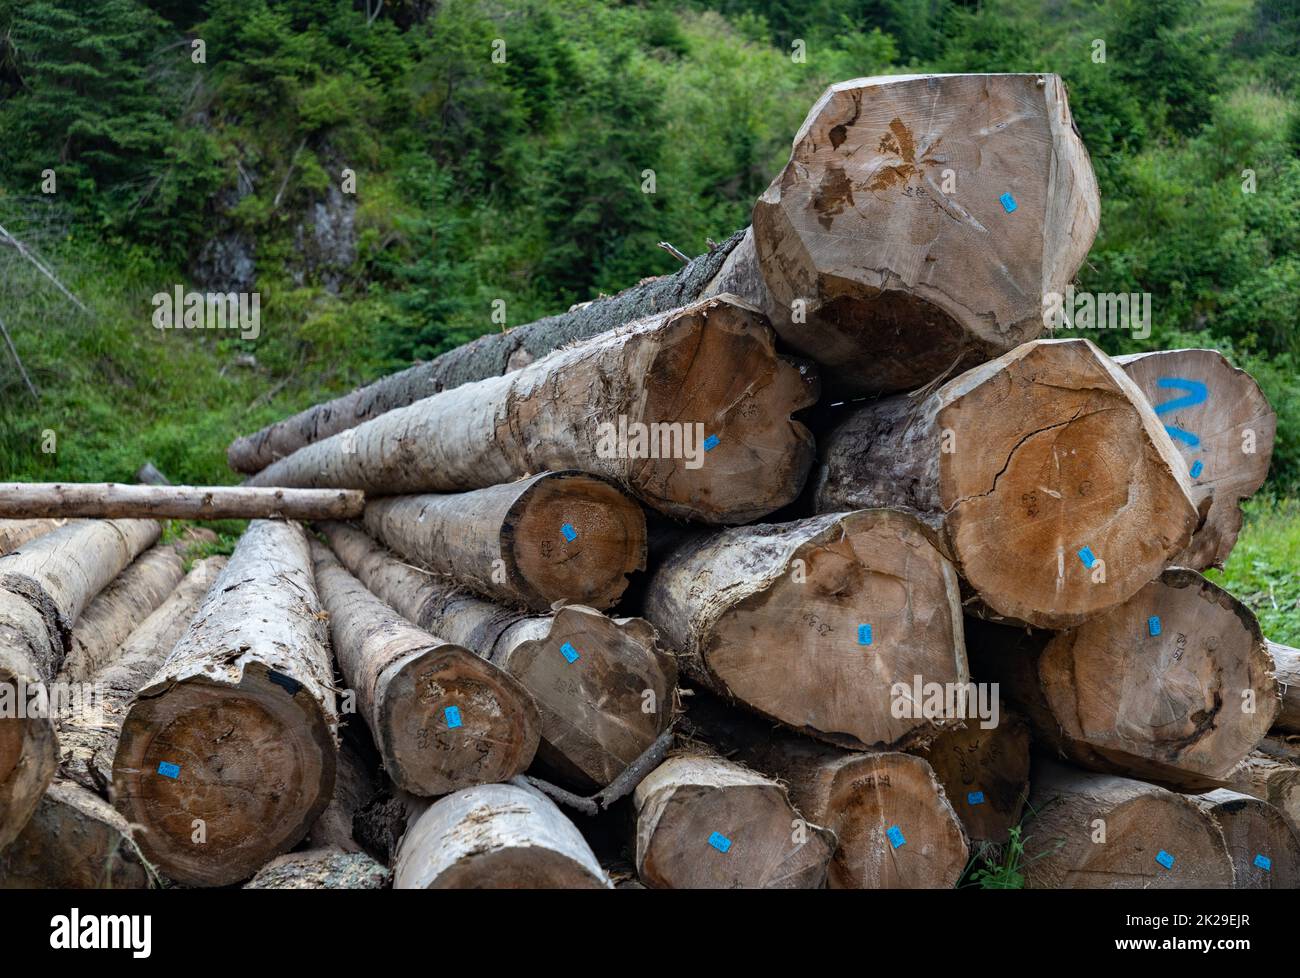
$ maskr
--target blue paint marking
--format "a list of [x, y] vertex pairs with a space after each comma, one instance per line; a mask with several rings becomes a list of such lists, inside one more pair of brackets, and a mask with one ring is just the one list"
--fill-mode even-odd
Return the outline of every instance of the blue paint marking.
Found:
[[1014, 197], [1011, 193], [1007, 192], [1002, 194], [999, 199], [1006, 212], [1011, 213], [1017, 209], [1018, 205]]
[[872, 644], [873, 638], [872, 626], [868, 623], [858, 625], [858, 644], [868, 646]]
[[1261, 854], [1257, 854], [1253, 860], [1253, 864], [1264, 871], [1271, 872], [1271, 860], [1267, 857]]
[[1173, 440], [1182, 442], [1189, 447], [1194, 448], [1198, 447], [1200, 443], [1199, 437], [1192, 433], [1178, 427], [1166, 425], [1165, 427], [1167, 432]]
[[455, 706], [450, 706], [444, 709], [444, 715], [449, 729], [453, 729], [461, 726], [462, 722], [461, 714], [459, 708]]
[[720, 441], [719, 437], [715, 434], [707, 437], [702, 444], [703, 449], [707, 452], [710, 451], [718, 445]]
[[1150, 636], [1159, 636], [1161, 633], [1161, 619], [1157, 616], [1150, 616], [1147, 621], [1148, 629]]
[[1199, 477], [1202, 473], [1204, 469], [1203, 461], [1197, 460], [1190, 469], [1190, 476], [1194, 479]]
[[1078, 551], [1078, 555], [1084, 566], [1090, 569], [1093, 567], [1096, 561], [1096, 557], [1088, 547], [1084, 547]]
[[967, 803], [970, 805], [976, 805], [983, 804], [985, 800], [984, 793], [981, 791], [973, 791], [968, 793], [967, 798]]
[[1173, 856], [1161, 849], [1156, 855], [1155, 860], [1166, 869], [1172, 869], [1175, 860]]
[[561, 529], [564, 536], [570, 543], [577, 538], [577, 530], [569, 523], [564, 523]]
[[902, 831], [896, 826], [891, 826], [887, 831], [887, 836], [891, 844], [892, 848], [896, 849], [903, 845], [906, 841]]
[[172, 779], [178, 779], [180, 771], [180, 766], [169, 762], [160, 762], [157, 769], [159, 774]]
[[1163, 377], [1157, 379], [1157, 388], [1181, 390], [1188, 392], [1183, 396], [1173, 399], [1154, 406], [1155, 411], [1158, 416], [1173, 411], [1188, 407], [1192, 407], [1206, 401], [1208, 397], [1208, 388], [1204, 383], [1177, 377]]
[[721, 853], [727, 853], [731, 847], [732, 843], [730, 839], [718, 832], [712, 832], [708, 839], [708, 844]]
[[572, 663], [579, 659], [580, 655], [571, 643], [567, 642], [561, 646], [560, 651], [568, 662]]

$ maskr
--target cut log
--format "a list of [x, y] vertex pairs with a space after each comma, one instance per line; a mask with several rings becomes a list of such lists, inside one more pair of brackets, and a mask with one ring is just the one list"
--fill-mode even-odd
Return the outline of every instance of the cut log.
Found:
[[490, 599], [548, 612], [558, 600], [603, 609], [614, 604], [627, 586], [627, 575], [645, 568], [646, 524], [643, 509], [612, 483], [576, 471], [543, 473], [514, 483], [458, 494], [405, 496], [371, 501], [365, 509], [366, 530], [392, 550], [434, 572], [450, 576]]
[[278, 856], [256, 873], [243, 889], [385, 889], [391, 884], [392, 872], [363, 852], [345, 852], [336, 848], [320, 848]]
[[834, 832], [805, 821], [792, 805], [785, 789], [774, 781], [735, 763], [706, 755], [680, 755], [663, 762], [638, 785], [632, 798], [636, 813], [636, 866], [639, 879], [651, 888], [695, 889], [699, 888], [814, 889], [823, 887], [836, 841]]
[[32, 814], [55, 772], [58, 751], [53, 719], [47, 706], [42, 706], [39, 692], [58, 672], [67, 652], [71, 628], [88, 603], [161, 534], [161, 527], [153, 521], [77, 521], [33, 539], [18, 550], [0, 558], [0, 692], [15, 709], [0, 717], [0, 849], [12, 842]]
[[29, 541], [60, 527], [65, 524], [66, 520], [44, 519], [2, 519], [0, 523], [0, 557], [17, 549]]
[[968, 682], [957, 576], [914, 518], [898, 512], [880, 510], [828, 515], [789, 523], [740, 527], [690, 538], [662, 562], [648, 586], [645, 610], [693, 680], [759, 713], [811, 736], [854, 749], [881, 749], [905, 745], [961, 722], [960, 717], [935, 715], [913, 700], [917, 683], [957, 687]]
[[1003, 707], [999, 707], [999, 721], [987, 730], [977, 721], [968, 721], [965, 729], [944, 732], [924, 747], [913, 751], [930, 764], [971, 840], [1001, 845], [1008, 841], [1010, 830], [1020, 822], [1029, 791], [1030, 747], [1029, 725], [1024, 718]]
[[[1042, 334], [1044, 296], [1063, 291], [1085, 259], [1098, 229], [1100, 203], [1088, 155], [1074, 127], [1062, 81], [1054, 74], [891, 75], [833, 84], [814, 106], [796, 136], [789, 163], [754, 206], [753, 218], [754, 258], [771, 299], [762, 306], [786, 344], [823, 364], [828, 390], [840, 395], [902, 391], [1003, 353]], [[727, 259], [732, 267], [746, 262], [743, 243]], [[736, 289], [723, 269], [722, 284]]]
[[1041, 334], [1043, 294], [1063, 289], [1082, 262], [1098, 229], [1099, 201], [1088, 157], [1073, 128], [1063, 85], [1055, 74], [1030, 75], [898, 76], [850, 81], [834, 86], [813, 107], [794, 142], [792, 158], [754, 208], [754, 226], [671, 274], [506, 332], [493, 334], [263, 429], [230, 445], [228, 460], [235, 471], [253, 473], [305, 446], [441, 391], [515, 370], [567, 344], [720, 292], [733, 292], [771, 317], [786, 344], [823, 363], [837, 394], [905, 390]]
[[142, 484], [160, 486], [168, 486], [174, 484], [151, 462], [144, 462], [137, 470], [135, 474], [135, 482]]
[[223, 519], [358, 519], [364, 510], [363, 493], [332, 489], [282, 489], [278, 488], [162, 486], [104, 483], [61, 484], [57, 483], [0, 483], [0, 514], [15, 517], [47, 515], [58, 517], [127, 518], [211, 520]]
[[1293, 889], [1300, 885], [1300, 840], [1280, 812], [1271, 803], [1222, 788], [1190, 799], [1215, 820], [1223, 834], [1235, 870], [1235, 887], [1239, 889]]
[[399, 788], [421, 796], [441, 795], [477, 784], [507, 780], [525, 771], [536, 753], [541, 722], [531, 696], [514, 678], [470, 651], [416, 628], [364, 587], [322, 544], [312, 543], [316, 584], [329, 619], [333, 647], [344, 679], [355, 693], [358, 711], [371, 730], [389, 776]]
[[401, 844], [394, 868], [394, 889], [532, 889], [613, 888], [592, 851], [575, 826], [541, 793], [512, 784], [493, 784], [464, 789], [435, 802], [412, 824]]
[[1274, 665], [1274, 672], [1280, 689], [1281, 699], [1281, 707], [1274, 724], [1275, 729], [1284, 733], [1293, 733], [1300, 734], [1300, 650], [1268, 641], [1267, 647]]
[[158, 545], [141, 555], [91, 601], [71, 632], [69, 650], [59, 672], [59, 679], [70, 682], [85, 681], [107, 663], [131, 634], [175, 589], [184, 575], [182, 559], [176, 549], [168, 545]]
[[[1123, 605], [1053, 637], [1027, 636], [1009, 629], [971, 628], [970, 641], [977, 675], [998, 682], [1007, 696], [1024, 707], [1042, 739], [1075, 763], [1093, 770], [1132, 775], [1190, 792], [1214, 788], [1264, 738], [1278, 710], [1278, 691], [1259, 625], [1250, 610], [1193, 570], [1176, 568], [1167, 571]], [[1035, 660], [1034, 647], [1043, 648]]]
[[1222, 786], [1268, 802], [1280, 811], [1296, 833], [1300, 835], [1300, 746], [1280, 737], [1269, 737], [1224, 779]]
[[1208, 349], [1183, 349], [1122, 356], [1116, 360], [1147, 397], [1185, 461], [1191, 483], [1191, 497], [1199, 513], [1199, 523], [1189, 547], [1172, 562], [1201, 571], [1211, 566], [1222, 567], [1237, 539], [1244, 518], [1239, 503], [1254, 494], [1266, 480], [1273, 450], [1277, 419], [1259, 385], [1248, 373], [1233, 366], [1219, 351]]
[[124, 723], [113, 768], [115, 804], [131, 822], [143, 827], [140, 843], [147, 857], [177, 882], [199, 886], [226, 885], [244, 880], [302, 839], [330, 799], [335, 773], [335, 701], [325, 622], [315, 587], [307, 538], [297, 523], [254, 521], [184, 634], [155, 676], [140, 691]]
[[1028, 889], [1167, 889], [1232, 888], [1235, 876], [1222, 833], [1214, 821], [1190, 800], [1158, 786], [1126, 778], [1083, 772], [1041, 759], [1034, 766], [1029, 807], [1033, 814], [1027, 825], [1023, 866]]
[[790, 415], [817, 400], [813, 375], [775, 354], [773, 334], [761, 313], [731, 297], [721, 296], [625, 327], [552, 354], [512, 374], [467, 385], [394, 410], [353, 430], [310, 445], [250, 478], [253, 485], [342, 486], [378, 495], [426, 492], [459, 492], [509, 482], [540, 470], [577, 469], [613, 479], [650, 506], [673, 516], [713, 523], [745, 522], [792, 502], [800, 490], [812, 461], [812, 435]]
[[857, 408], [822, 442], [823, 463], [816, 477], [815, 504], [819, 513], [886, 504], [912, 510], [940, 530], [961, 576], [995, 614], [1045, 628], [1067, 628], [1126, 601], [1186, 547], [1197, 522], [1185, 465], [1138, 387], [1091, 342], [1084, 340], [1039, 340], [962, 374], [920, 402], [907, 397], [886, 398]]
[[676, 677], [674, 660], [659, 650], [654, 629], [640, 618], [612, 619], [583, 606], [569, 606], [552, 615], [534, 616], [512, 611], [472, 596], [403, 564], [360, 531], [341, 523], [327, 523], [321, 527], [342, 564], [377, 596], [419, 627], [476, 652], [514, 677], [533, 696], [541, 715], [541, 737], [537, 756], [566, 781], [584, 788], [606, 786], [653, 744], [671, 720]]

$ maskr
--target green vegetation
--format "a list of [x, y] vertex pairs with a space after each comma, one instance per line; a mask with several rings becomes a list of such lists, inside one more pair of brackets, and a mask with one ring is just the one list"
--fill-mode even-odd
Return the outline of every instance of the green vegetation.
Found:
[[[9, 478], [125, 479], [148, 458], [178, 481], [231, 482], [222, 454], [229, 439], [418, 357], [427, 357], [494, 328], [494, 302], [514, 325], [675, 267], [658, 240], [693, 254], [745, 224], [753, 200], [782, 165], [797, 124], [825, 84], [859, 75], [920, 70], [1054, 70], [1062, 75], [1102, 187], [1102, 229], [1079, 283], [1088, 291], [1152, 293], [1155, 324], [1149, 337], [1090, 332], [1110, 352], [1194, 344], [1216, 345], [1258, 377], [1281, 417], [1271, 491], [1286, 498], [1300, 485], [1300, 110], [1300, 0], [641, 0], [389, 0], [373, 20], [351, 0], [0, 0], [0, 223], [35, 249], [90, 309], [82, 314], [13, 249], [0, 246], [0, 315], [41, 394], [33, 400], [6, 349], [0, 347], [0, 473]], [[195, 262], [218, 242], [249, 242], [263, 308], [261, 336], [152, 330], [150, 296], [194, 281]], [[1294, 620], [1292, 508], [1254, 519], [1227, 577], [1279, 606], [1275, 632]], [[309, 258], [322, 202], [337, 197], [345, 169], [356, 175], [347, 218], [355, 238], [342, 267]], [[52, 169], [58, 192], [41, 192]]]

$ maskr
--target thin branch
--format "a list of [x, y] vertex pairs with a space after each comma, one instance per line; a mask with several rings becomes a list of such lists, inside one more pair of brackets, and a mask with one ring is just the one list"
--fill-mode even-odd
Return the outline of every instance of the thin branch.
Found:
[[7, 239], [16, 247], [20, 254], [33, 264], [46, 277], [71, 301], [84, 312], [89, 313], [87, 307], [73, 294], [65, 287], [53, 273], [16, 238], [0, 225], [0, 235]]
[[630, 764], [606, 787], [596, 794], [589, 797], [581, 797], [542, 779], [526, 775], [516, 778], [539, 790], [561, 804], [591, 816], [597, 815], [631, 792], [650, 772], [662, 762], [674, 740], [675, 732], [671, 724], [656, 740], [652, 745]]
[[28, 374], [4, 322], [0, 319], [0, 332], [3, 336], [5, 342], [33, 399], [39, 403], [39, 394]]
[[666, 251], [683, 263], [688, 263], [691, 259], [686, 255], [670, 243], [665, 241], [658, 242], [658, 247]]
[[296, 166], [296, 161], [307, 141], [307, 137], [304, 136], [298, 147], [294, 152], [287, 170], [281, 184], [274, 197], [272, 207], [274, 209], [278, 207], [282, 196], [293, 173]]

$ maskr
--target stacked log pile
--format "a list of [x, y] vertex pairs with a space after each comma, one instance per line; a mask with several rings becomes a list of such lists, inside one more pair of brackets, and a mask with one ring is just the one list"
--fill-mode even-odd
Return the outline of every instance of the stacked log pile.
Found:
[[[0, 881], [12, 885], [170, 885], [266, 888], [609, 888], [631, 884], [655, 888], [947, 888], [991, 878], [1032, 887], [1295, 887], [1300, 875], [1300, 652], [1269, 642], [1249, 608], [1199, 573], [1226, 560], [1242, 526], [1240, 506], [1266, 479], [1276, 420], [1254, 381], [1213, 350], [1172, 350], [1112, 360], [1089, 340], [1044, 338], [1043, 308], [1074, 279], [1098, 228], [1097, 186], [1056, 75], [869, 77], [831, 87], [808, 114], [786, 166], [755, 205], [751, 225], [671, 275], [475, 342], [238, 440], [228, 451], [243, 488], [29, 486], [1, 495], [0, 603], [0, 679], [105, 688], [104, 716], [0, 720]], [[254, 519], [229, 556], [183, 570], [149, 518], [213, 513]], [[70, 825], [93, 841], [84, 860], [66, 844]]]

